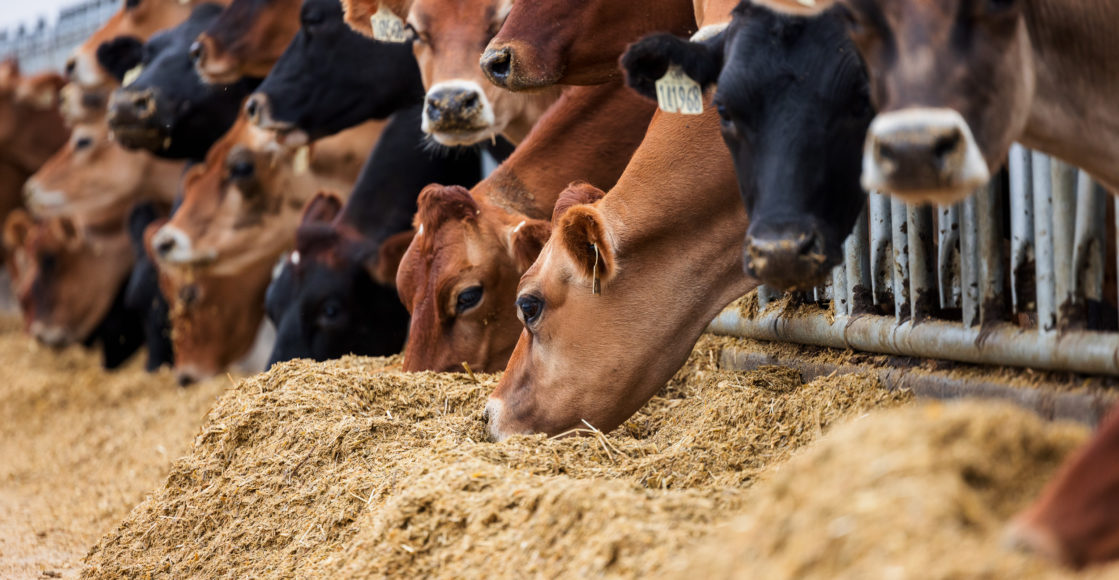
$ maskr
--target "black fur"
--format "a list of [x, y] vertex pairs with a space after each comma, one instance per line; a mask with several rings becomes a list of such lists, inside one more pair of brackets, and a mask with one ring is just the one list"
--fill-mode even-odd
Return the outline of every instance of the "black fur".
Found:
[[143, 323], [143, 341], [147, 348], [146, 370], [154, 371], [164, 365], [173, 366], [174, 358], [170, 337], [169, 306], [158, 286], [158, 271], [144, 248], [143, 237], [145, 229], [162, 215], [155, 206], [146, 202], [135, 207], [129, 217], [129, 231], [136, 262], [127, 284], [124, 295], [125, 306]]

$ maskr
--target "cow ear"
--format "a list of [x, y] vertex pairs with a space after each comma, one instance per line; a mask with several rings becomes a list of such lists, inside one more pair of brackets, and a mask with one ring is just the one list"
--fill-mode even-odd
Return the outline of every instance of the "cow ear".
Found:
[[13, 251], [23, 245], [34, 224], [29, 213], [22, 209], [17, 208], [11, 212], [5, 222], [4, 226], [3, 241], [4, 245], [9, 251]]
[[702, 41], [693, 42], [668, 34], [656, 34], [648, 36], [630, 45], [621, 58], [621, 67], [625, 73], [627, 84], [641, 95], [656, 100], [656, 82], [666, 74], [670, 65], [679, 66], [687, 76], [698, 83], [705, 89], [715, 84], [721, 71], [723, 62], [723, 44], [726, 33], [724, 29]]
[[382, 243], [377, 254], [376, 264], [367, 264], [367, 268], [376, 282], [384, 286], [396, 287], [396, 275], [403, 257], [410, 245], [415, 235], [415, 230], [408, 230], [389, 237]]
[[514, 260], [520, 270], [525, 271], [535, 262], [551, 234], [551, 223], [543, 220], [527, 220], [522, 222], [511, 231], [510, 238], [510, 246]]
[[779, 13], [802, 16], [815, 16], [825, 11], [837, 3], [833, 0], [753, 0], [754, 4], [764, 7]]
[[602, 216], [594, 205], [579, 205], [568, 210], [556, 227], [556, 235], [560, 236], [559, 242], [573, 260], [577, 276], [581, 276], [592, 288], [595, 293], [599, 293], [602, 287], [612, 279], [616, 271], [614, 245], [607, 235]]
[[560, 194], [554, 207], [552, 219], [553, 222], [558, 222], [567, 210], [577, 205], [590, 204], [602, 199], [606, 194], [601, 190], [585, 182], [576, 182], [571, 184]]
[[114, 77], [119, 82], [123, 82], [125, 75], [137, 66], [141, 64], [143, 43], [139, 38], [128, 36], [121, 36], [97, 46], [96, 57], [100, 65]]
[[20, 86], [16, 93], [19, 101], [35, 109], [46, 111], [57, 109], [61, 101], [61, 91], [66, 81], [58, 74], [45, 74], [36, 77], [33, 81]]
[[306, 224], [328, 222], [332, 222], [340, 212], [343, 204], [342, 200], [335, 194], [327, 192], [319, 192], [305, 205], [300, 223], [306, 225]]

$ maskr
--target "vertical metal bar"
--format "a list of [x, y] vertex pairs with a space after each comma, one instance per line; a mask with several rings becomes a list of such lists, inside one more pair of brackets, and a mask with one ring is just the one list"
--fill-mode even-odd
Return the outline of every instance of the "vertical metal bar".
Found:
[[1106, 200], [1104, 192], [1095, 184], [1086, 172], [1080, 170], [1077, 189], [1077, 205], [1075, 229], [1072, 285], [1070, 291], [1073, 297], [1073, 306], [1068, 313], [1068, 321], [1071, 326], [1080, 328], [1099, 327], [1098, 321], [1091, 314], [1089, 300], [1098, 306], [1103, 294], [1105, 250], [1104, 235], [1106, 212]]
[[1054, 264], [1053, 231], [1053, 203], [1051, 163], [1049, 157], [1034, 151], [1031, 157], [1031, 167], [1033, 176], [1035, 252], [1036, 278], [1037, 327], [1040, 332], [1055, 331], [1057, 326], [1056, 315], [1056, 298]]
[[1010, 192], [1011, 232], [1011, 261], [1010, 266], [1012, 306], [1015, 313], [1025, 312], [1035, 300], [1033, 280], [1035, 276], [1033, 244], [1034, 235], [1033, 210], [1033, 190], [1030, 152], [1018, 143], [1011, 146], [1008, 162]]
[[909, 277], [908, 238], [907, 236], [908, 224], [906, 206], [904, 202], [896, 199], [891, 199], [892, 244], [895, 317], [899, 323], [910, 318]]
[[1069, 310], [1076, 300], [1072, 293], [1073, 264], [1072, 260], [1074, 240], [1077, 169], [1056, 159], [1051, 159], [1053, 202], [1052, 227], [1053, 259], [1056, 295], [1057, 323], [1059, 328], [1065, 328], [1068, 321]]
[[940, 305], [942, 309], [955, 308], [959, 306], [961, 277], [959, 269], [960, 259], [960, 231], [959, 208], [955, 205], [950, 206], [939, 206], [937, 223], [938, 235], [937, 277]]
[[1005, 293], [1006, 279], [1004, 252], [1005, 183], [1001, 173], [994, 177], [988, 185], [976, 192], [977, 202], [977, 220], [981, 225], [978, 236], [980, 259], [979, 265], [980, 281], [980, 324], [1007, 320], [1007, 302]]
[[907, 235], [909, 260], [910, 302], [912, 318], [915, 323], [930, 317], [936, 309], [938, 294], [934, 286], [933, 239], [933, 228], [932, 207], [927, 205], [908, 205], [907, 210]]
[[979, 323], [979, 256], [977, 208], [976, 196], [972, 195], [960, 203], [961, 229], [961, 250], [960, 254], [962, 286], [961, 301], [961, 320], [964, 325], [970, 327]]
[[893, 260], [891, 254], [892, 239], [890, 201], [888, 197], [879, 193], [870, 193], [869, 197], [870, 223], [870, 261], [873, 281], [874, 299], [876, 305], [883, 305], [892, 304], [893, 284], [892, 272], [893, 268]]
[[848, 314], [862, 314], [872, 311], [873, 301], [868, 249], [868, 213], [865, 209], [860, 215], [851, 234], [844, 242], [848, 307]]
[[766, 308], [770, 303], [780, 298], [782, 293], [766, 285], [762, 285], [758, 287], [758, 295], [759, 307], [762, 309]]
[[850, 311], [847, 290], [846, 269], [844, 263], [841, 263], [832, 270], [831, 283], [831, 291], [833, 310], [836, 315], [848, 315]]

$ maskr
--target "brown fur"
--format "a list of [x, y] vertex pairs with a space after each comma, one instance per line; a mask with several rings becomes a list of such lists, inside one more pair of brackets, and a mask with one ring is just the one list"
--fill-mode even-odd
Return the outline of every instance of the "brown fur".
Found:
[[[500, 371], [509, 357], [520, 329], [513, 303], [517, 281], [535, 258], [551, 230], [545, 219], [550, 216], [559, 193], [573, 180], [582, 179], [606, 188], [615, 182], [641, 139], [653, 107], [617, 83], [602, 86], [570, 88], [508, 160], [468, 194], [475, 210], [473, 216], [456, 209], [456, 204], [441, 204], [436, 210], [428, 195], [421, 196], [421, 210], [417, 223], [424, 225], [423, 235], [417, 235], [401, 263], [397, 277], [399, 293], [413, 316], [403, 364], [407, 370], [461, 370], [464, 361], [477, 371]], [[483, 301], [471, 310], [456, 315], [454, 305], [458, 292], [473, 286], [483, 286]], [[436, 220], [430, 218], [435, 211], [460, 218]]]
[[262, 78], [266, 76], [300, 28], [300, 12], [301, 0], [271, 0], [265, 4], [257, 0], [232, 0], [212, 26], [198, 37], [204, 49], [196, 65], [199, 74], [206, 81], [212, 83], [232, 83], [245, 76]]

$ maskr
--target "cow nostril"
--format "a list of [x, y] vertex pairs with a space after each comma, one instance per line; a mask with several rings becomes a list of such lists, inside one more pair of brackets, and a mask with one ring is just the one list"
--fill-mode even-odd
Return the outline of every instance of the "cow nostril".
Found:
[[877, 143], [878, 146], [877, 151], [879, 159], [886, 162], [893, 162], [897, 160], [897, 152], [892, 144], [879, 140]]
[[190, 59], [193, 63], [198, 63], [202, 58], [204, 53], [204, 49], [203, 44], [199, 41], [194, 41], [189, 48], [188, 54]]
[[256, 98], [250, 98], [246, 106], [246, 113], [250, 120], [256, 120], [257, 115], [258, 111], [258, 104]]
[[511, 52], [509, 47], [489, 51], [483, 58], [483, 68], [491, 80], [496, 84], [503, 85], [507, 79], [510, 72], [511, 64]]
[[71, 58], [66, 61], [64, 71], [65, 75], [68, 79], [72, 79], [73, 76], [76, 69], [76, 60], [73, 58]]
[[950, 134], [942, 136], [936, 139], [933, 146], [933, 153], [937, 160], [942, 160], [958, 150], [962, 137], [959, 130], [953, 130]]
[[465, 94], [461, 101], [463, 109], [473, 109], [477, 107], [479, 103], [479, 98], [477, 92], [470, 92]]
[[166, 256], [172, 252], [176, 244], [174, 238], [167, 238], [156, 243], [155, 248], [156, 252], [161, 256]]

